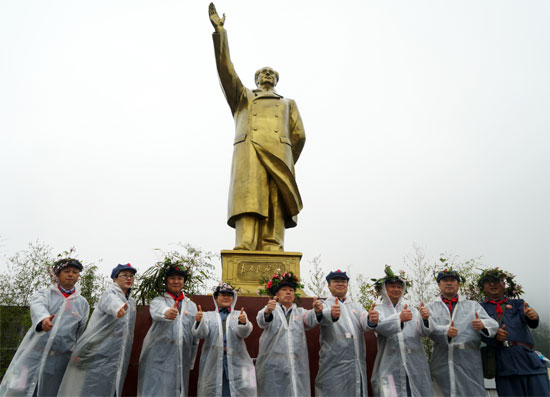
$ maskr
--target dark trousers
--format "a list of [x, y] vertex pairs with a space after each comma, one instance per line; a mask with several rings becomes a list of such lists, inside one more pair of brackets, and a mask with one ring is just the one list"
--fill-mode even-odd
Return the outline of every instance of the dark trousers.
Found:
[[497, 375], [495, 379], [497, 391], [499, 396], [550, 396], [550, 386], [548, 378], [546, 374], [540, 374], [538, 375], [524, 375], [502, 376]]

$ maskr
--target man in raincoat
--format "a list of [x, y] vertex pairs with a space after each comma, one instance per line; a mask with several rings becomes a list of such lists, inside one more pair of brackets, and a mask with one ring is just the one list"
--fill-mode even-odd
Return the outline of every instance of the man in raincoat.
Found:
[[113, 270], [111, 276], [114, 282], [102, 295], [92, 315], [87, 328], [75, 347], [59, 390], [59, 396], [121, 396], [131, 353], [136, 315], [136, 306], [134, 300], [130, 298], [130, 294], [136, 269], [129, 264], [122, 265], [118, 264]]
[[256, 376], [253, 362], [249, 355], [244, 340], [251, 334], [253, 327], [242, 307], [240, 311], [234, 311], [237, 300], [237, 293], [229, 284], [221, 283], [215, 290], [213, 295], [215, 306], [215, 311], [203, 313], [200, 306], [195, 318], [196, 322], [192, 332], [196, 337], [204, 340], [200, 361], [200, 369], [198, 383], [198, 396], [212, 397], [219, 396], [256, 396]]
[[430, 364], [434, 395], [455, 396], [485, 396], [482, 362], [480, 352], [480, 346], [481, 334], [488, 337], [494, 337], [498, 328], [498, 323], [490, 317], [479, 303], [466, 299], [458, 294], [461, 279], [458, 273], [451, 269], [446, 269], [439, 272], [437, 276], [438, 285], [442, 296], [428, 305], [432, 322], [430, 326], [431, 330], [430, 337], [435, 342]]
[[49, 287], [41, 290], [31, 297], [30, 310], [32, 325], [19, 347], [0, 385], [0, 396], [56, 396], [73, 348], [77, 340], [84, 331], [89, 312], [89, 306], [86, 300], [80, 295], [79, 288], [75, 285], [83, 268], [82, 264], [78, 260], [69, 258], [60, 260], [54, 263], [53, 268], [55, 282]]
[[366, 322], [361, 323], [361, 317], [366, 318], [367, 314], [364, 308], [360, 305], [352, 302], [347, 295], [349, 278], [346, 273], [339, 270], [329, 273], [326, 277], [328, 288], [332, 296], [324, 301], [320, 335], [320, 344], [319, 369], [315, 382], [315, 396], [360, 396], [367, 395], [367, 374], [365, 341], [363, 333], [371, 329], [366, 326]]
[[382, 305], [373, 304], [369, 312], [368, 321], [374, 328], [377, 335], [377, 352], [371, 382], [375, 396], [416, 396], [420, 397], [432, 395], [432, 385], [430, 371], [421, 338], [429, 334], [429, 309], [421, 302], [420, 311], [403, 301], [403, 296], [409, 283], [402, 273], [396, 274], [391, 271], [390, 267], [386, 265], [385, 276], [375, 282], [376, 292], [382, 296]]
[[323, 306], [320, 300], [314, 301], [314, 310], [307, 310], [297, 306], [294, 302], [296, 295], [295, 290], [303, 286], [292, 272], [275, 274], [266, 285], [266, 290], [272, 296], [265, 307], [257, 313], [257, 324], [264, 330], [259, 341], [259, 352], [256, 363], [256, 372], [259, 396], [278, 396], [299, 397], [311, 395], [308, 353], [305, 330], [310, 329], [322, 322], [323, 312]]
[[163, 296], [158, 296], [151, 301], [149, 309], [153, 322], [143, 342], [139, 365], [138, 396], [186, 396], [188, 392], [189, 380], [189, 372], [193, 367], [199, 342], [192, 334], [192, 328], [197, 310], [196, 305], [182, 292], [187, 274], [183, 266], [169, 266], [165, 274], [166, 291]]
[[500, 327], [494, 339], [482, 336], [482, 340], [488, 345], [487, 349], [494, 349], [496, 361], [496, 374], [495, 379], [498, 396], [549, 396], [550, 394], [547, 369], [534, 350], [534, 340], [528, 328], [536, 328], [539, 323], [539, 317], [536, 311], [532, 308], [522, 299], [513, 299], [522, 293], [521, 286], [516, 285], [513, 280], [515, 276], [497, 268], [485, 270], [478, 279], [478, 286], [483, 292], [486, 298], [481, 304], [492, 318], [498, 322]]

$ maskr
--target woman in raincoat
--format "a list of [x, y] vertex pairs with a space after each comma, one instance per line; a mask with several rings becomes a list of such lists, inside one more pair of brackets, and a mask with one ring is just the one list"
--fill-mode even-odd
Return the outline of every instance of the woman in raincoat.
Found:
[[133, 284], [136, 271], [130, 264], [116, 266], [110, 276], [115, 282], [103, 293], [92, 315], [86, 330], [76, 345], [59, 390], [59, 396], [121, 396], [131, 353], [136, 315], [136, 304], [130, 297], [130, 289]]
[[153, 299], [150, 304], [150, 312], [153, 322], [144, 340], [141, 353], [139, 367], [138, 396], [160, 396], [169, 397], [186, 396], [188, 392], [189, 380], [189, 371], [193, 368], [199, 341], [192, 334], [192, 328], [197, 310], [196, 306], [182, 291], [188, 274], [182, 265], [168, 265], [164, 270], [161, 277], [165, 279], [166, 290], [163, 295]]
[[192, 332], [198, 339], [204, 339], [200, 361], [200, 369], [198, 383], [198, 396], [256, 396], [256, 379], [254, 365], [247, 350], [244, 340], [252, 333], [253, 326], [248, 320], [243, 308], [239, 311], [234, 310], [237, 300], [237, 293], [229, 284], [223, 283], [216, 287], [213, 295], [215, 306], [215, 311], [203, 313], [200, 306], [195, 318], [196, 322]]
[[31, 298], [30, 309], [32, 325], [28, 331], [3, 378], [0, 388], [0, 396], [56, 396], [73, 348], [77, 340], [84, 331], [89, 312], [89, 306], [86, 300], [80, 295], [79, 288], [75, 285], [79, 278], [82, 265], [78, 260], [68, 258], [57, 261], [53, 266], [54, 278], [56, 282], [49, 287], [39, 291]]
[[367, 321], [374, 328], [377, 335], [377, 353], [371, 379], [374, 396], [416, 396], [420, 397], [432, 395], [432, 389], [430, 371], [422, 342], [420, 337], [429, 335], [429, 310], [421, 303], [420, 312], [402, 300], [409, 283], [402, 274], [397, 275], [393, 273], [389, 266], [385, 267], [385, 276], [375, 282], [375, 289], [382, 297], [382, 304], [371, 307]]
[[441, 396], [485, 396], [482, 361], [480, 351], [481, 332], [488, 337], [494, 337], [498, 329], [498, 323], [490, 317], [479, 303], [458, 295], [460, 277], [457, 272], [451, 269], [446, 269], [438, 273], [437, 280], [442, 296], [428, 305], [431, 321], [430, 326], [431, 330], [430, 337], [435, 343], [430, 363], [434, 395]]
[[315, 327], [322, 321], [322, 302], [318, 300], [315, 303], [315, 310], [307, 310], [297, 306], [294, 302], [296, 289], [303, 286], [295, 275], [290, 273], [275, 274], [267, 284], [265, 290], [272, 296], [265, 307], [257, 313], [257, 324], [264, 330], [259, 341], [259, 352], [256, 363], [256, 372], [259, 396], [277, 396], [300, 397], [311, 395], [308, 352], [305, 330]]

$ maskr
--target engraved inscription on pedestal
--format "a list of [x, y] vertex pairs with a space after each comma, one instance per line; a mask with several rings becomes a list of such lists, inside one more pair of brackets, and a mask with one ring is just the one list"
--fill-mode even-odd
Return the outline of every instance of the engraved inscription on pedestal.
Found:
[[278, 271], [285, 272], [291, 271], [300, 277], [300, 260], [303, 254], [296, 252], [247, 251], [235, 250], [221, 250], [222, 264], [222, 275], [223, 281], [228, 282], [236, 288], [240, 288], [240, 295], [249, 296], [256, 295], [260, 287], [259, 280], [264, 276], [268, 278]]

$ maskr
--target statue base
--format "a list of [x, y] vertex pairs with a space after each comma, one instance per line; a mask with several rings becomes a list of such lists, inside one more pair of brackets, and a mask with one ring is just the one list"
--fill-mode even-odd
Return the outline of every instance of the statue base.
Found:
[[[259, 280], [263, 277], [271, 278], [276, 272], [292, 272], [300, 278], [300, 261], [303, 254], [299, 252], [265, 251], [229, 250], [221, 250], [222, 266], [222, 280], [229, 283], [235, 288], [240, 288], [239, 296], [256, 296], [260, 287]], [[303, 291], [298, 291], [303, 295]]]

